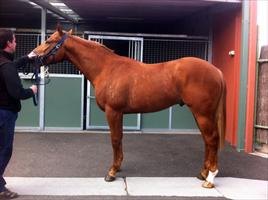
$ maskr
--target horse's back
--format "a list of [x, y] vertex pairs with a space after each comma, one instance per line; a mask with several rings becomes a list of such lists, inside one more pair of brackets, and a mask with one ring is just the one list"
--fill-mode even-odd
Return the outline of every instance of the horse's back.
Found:
[[177, 62], [179, 62], [181, 67], [192, 75], [198, 73], [202, 73], [200, 74], [207, 73], [207, 75], [219, 78], [221, 73], [221, 71], [216, 67], [207, 61], [199, 58], [193, 57], [183, 57], [185, 58], [178, 59]]

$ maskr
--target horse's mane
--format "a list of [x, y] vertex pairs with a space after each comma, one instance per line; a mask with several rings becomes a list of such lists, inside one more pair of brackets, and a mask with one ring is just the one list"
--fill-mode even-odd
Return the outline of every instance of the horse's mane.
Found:
[[114, 53], [114, 50], [111, 49], [104, 45], [97, 42], [100, 46], [106, 50], [110, 51], [110, 52]]
[[87, 40], [78, 36], [72, 35], [74, 37], [78, 39], [82, 42], [83, 40], [83, 42], [93, 44], [106, 50], [112, 53], [114, 53], [114, 51], [103, 44], [100, 43], [96, 41], [91, 40]]

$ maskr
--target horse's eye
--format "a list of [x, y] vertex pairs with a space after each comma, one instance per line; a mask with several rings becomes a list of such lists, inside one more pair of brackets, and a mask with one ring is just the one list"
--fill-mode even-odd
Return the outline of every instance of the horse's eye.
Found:
[[50, 44], [52, 42], [48, 41], [45, 41], [45, 44]]

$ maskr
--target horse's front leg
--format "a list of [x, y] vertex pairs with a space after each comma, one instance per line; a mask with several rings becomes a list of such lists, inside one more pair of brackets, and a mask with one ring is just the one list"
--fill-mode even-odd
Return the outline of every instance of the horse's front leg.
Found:
[[114, 157], [112, 166], [111, 167], [108, 172], [108, 173], [105, 178], [105, 182], [106, 181], [110, 182], [115, 180], [116, 176], [116, 172], [120, 169], [121, 163], [123, 159], [122, 143], [122, 139], [123, 135], [122, 132], [123, 114], [107, 106], [105, 109], [107, 119], [109, 124], [111, 135], [111, 141], [113, 149], [113, 157]]

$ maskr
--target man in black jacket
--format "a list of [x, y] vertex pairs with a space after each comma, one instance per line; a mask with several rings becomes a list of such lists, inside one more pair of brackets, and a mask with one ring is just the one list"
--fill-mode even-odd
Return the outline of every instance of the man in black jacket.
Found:
[[23, 88], [17, 69], [27, 64], [36, 55], [33, 53], [31, 53], [27, 56], [21, 58], [16, 61], [13, 61], [16, 48], [16, 39], [14, 34], [11, 30], [5, 29], [0, 29], [0, 199], [10, 199], [18, 197], [18, 194], [9, 190], [5, 187], [6, 183], [3, 177], [4, 172], [7, 165], [8, 164], [12, 154], [13, 141], [14, 135], [15, 124], [18, 114], [21, 109], [21, 105], [20, 100], [31, 98], [37, 91], [36, 85], [32, 85], [30, 88], [26, 89]]

